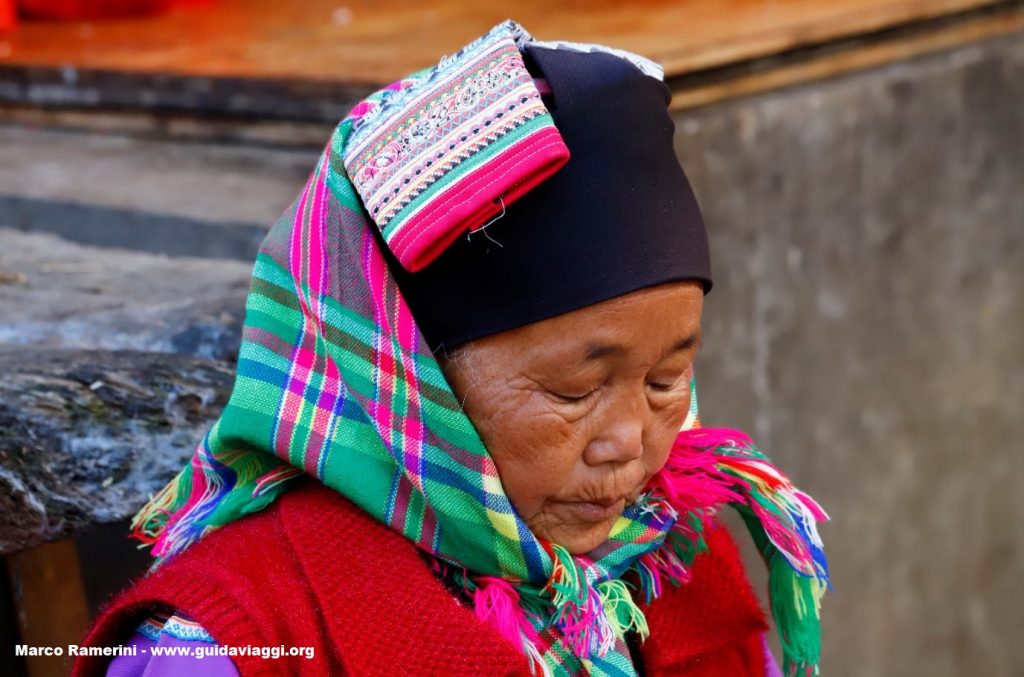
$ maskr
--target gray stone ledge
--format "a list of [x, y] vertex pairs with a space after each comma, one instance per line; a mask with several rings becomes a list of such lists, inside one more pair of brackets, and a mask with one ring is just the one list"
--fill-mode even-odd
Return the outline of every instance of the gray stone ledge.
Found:
[[233, 378], [232, 365], [184, 355], [127, 351], [27, 350], [4, 348], [0, 354], [0, 468], [0, 556], [64, 537], [95, 524], [120, 520], [132, 515], [152, 493], [160, 489], [182, 466], [209, 425], [225, 404]]

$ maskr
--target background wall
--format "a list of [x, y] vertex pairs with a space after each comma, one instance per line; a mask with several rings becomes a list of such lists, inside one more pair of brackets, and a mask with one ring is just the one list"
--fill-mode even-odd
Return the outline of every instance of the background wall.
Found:
[[1019, 578], [1024, 569], [1024, 158], [1024, 39], [1018, 36], [813, 84], [688, 111], [677, 116], [677, 150], [699, 197], [711, 235], [715, 285], [706, 302], [704, 347], [698, 368], [704, 421], [746, 428], [797, 483], [822, 501], [834, 520], [823, 528], [836, 588], [825, 600], [824, 675], [1024, 675], [1024, 596]]

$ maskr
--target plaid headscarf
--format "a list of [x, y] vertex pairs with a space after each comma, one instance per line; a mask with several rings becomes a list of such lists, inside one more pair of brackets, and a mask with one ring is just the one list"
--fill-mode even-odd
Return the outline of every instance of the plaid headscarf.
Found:
[[[556, 675], [635, 675], [625, 637], [627, 632], [647, 633], [642, 606], [660, 595], [664, 583], [685, 583], [693, 559], [705, 549], [703, 530], [726, 503], [740, 510], [770, 569], [771, 599], [790, 674], [816, 672], [819, 649], [819, 600], [827, 584], [827, 569], [814, 522], [827, 519], [815, 502], [799, 491], [738, 431], [699, 427], [695, 384], [691, 376], [692, 407], [665, 466], [615, 524], [607, 541], [585, 556], [572, 556], [561, 546], [538, 539], [517, 514], [503, 488], [496, 466], [426, 345], [382, 255], [380, 237], [344, 163], [353, 132], [362, 118], [422, 83], [438, 79], [438, 68], [415, 74], [365, 99], [337, 128], [297, 200], [270, 230], [255, 261], [233, 393], [226, 408], [198, 447], [188, 466], [134, 518], [135, 536], [152, 545], [157, 564], [189, 547], [207, 532], [267, 506], [301, 475], [310, 474], [434, 557], [437, 571], [465, 589], [481, 619], [493, 623], [531, 659], [537, 673]], [[505, 24], [466, 49], [486, 47]]]

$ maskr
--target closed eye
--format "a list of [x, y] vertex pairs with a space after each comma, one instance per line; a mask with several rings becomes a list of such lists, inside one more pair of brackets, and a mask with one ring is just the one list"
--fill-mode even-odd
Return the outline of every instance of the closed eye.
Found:
[[564, 403], [578, 403], [587, 399], [592, 395], [597, 392], [597, 388], [581, 395], [572, 395], [559, 393], [554, 391], [550, 391], [553, 396]]
[[657, 393], [671, 392], [688, 383], [688, 379], [686, 379], [686, 371], [675, 378], [648, 382], [647, 386]]

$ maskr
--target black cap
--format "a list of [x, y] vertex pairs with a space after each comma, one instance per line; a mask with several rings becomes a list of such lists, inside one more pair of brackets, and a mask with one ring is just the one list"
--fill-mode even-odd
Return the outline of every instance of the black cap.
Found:
[[663, 82], [645, 74], [626, 59], [604, 52], [584, 52], [528, 45], [524, 50], [525, 63], [534, 76], [546, 80], [552, 93], [544, 98], [571, 155], [566, 166], [520, 199], [483, 230], [464, 235], [421, 272], [408, 273], [381, 243], [389, 265], [432, 351], [451, 349], [464, 342], [538, 321], [645, 288], [673, 281], [700, 280], [706, 292], [712, 287], [707, 236], [696, 199], [673, 150], [674, 125], [668, 113], [669, 91]]

